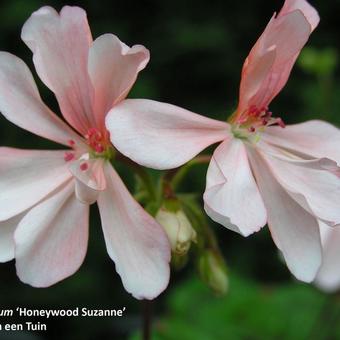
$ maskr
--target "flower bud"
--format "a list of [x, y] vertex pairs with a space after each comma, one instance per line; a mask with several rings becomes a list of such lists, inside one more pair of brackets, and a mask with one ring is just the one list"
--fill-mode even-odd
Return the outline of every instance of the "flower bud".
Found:
[[219, 295], [222, 295], [226, 293], [228, 289], [228, 279], [226, 267], [224, 262], [220, 255], [215, 253], [211, 250], [206, 250], [201, 256], [199, 260], [199, 270], [202, 280]]
[[176, 254], [181, 256], [186, 254], [190, 248], [192, 241], [196, 243], [196, 233], [187, 217], [181, 209], [174, 211], [167, 209], [163, 206], [156, 215], [156, 219], [163, 227], [170, 241], [172, 251]]

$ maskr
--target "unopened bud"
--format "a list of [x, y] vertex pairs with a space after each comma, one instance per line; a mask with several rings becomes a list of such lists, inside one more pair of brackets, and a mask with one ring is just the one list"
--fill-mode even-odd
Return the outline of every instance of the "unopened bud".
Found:
[[228, 279], [226, 267], [224, 262], [222, 258], [217, 254], [210, 250], [206, 250], [201, 256], [199, 260], [199, 271], [203, 281], [218, 294], [222, 295], [226, 293], [228, 289]]
[[190, 248], [192, 242], [196, 242], [196, 233], [187, 217], [181, 209], [179, 209], [176, 211], [171, 211], [162, 206], [156, 215], [156, 219], [163, 227], [170, 241], [172, 251], [176, 254], [181, 256], [186, 254]]

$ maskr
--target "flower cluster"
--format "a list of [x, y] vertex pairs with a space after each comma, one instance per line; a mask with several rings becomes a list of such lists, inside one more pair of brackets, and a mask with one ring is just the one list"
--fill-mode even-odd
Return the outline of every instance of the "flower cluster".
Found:
[[[44, 7], [32, 14], [22, 29], [22, 39], [31, 50], [36, 71], [41, 80], [55, 94], [63, 119], [54, 114], [42, 101], [29, 69], [22, 60], [7, 52], [0, 52], [0, 111], [7, 119], [23, 129], [63, 145], [67, 148], [59, 151], [28, 150], [0, 147], [0, 260], [4, 262], [15, 258], [18, 276], [24, 282], [36, 287], [47, 287], [73, 274], [83, 262], [87, 248], [89, 204], [98, 203], [107, 252], [114, 262], [126, 290], [137, 298], [153, 299], [165, 289], [169, 280], [169, 263], [172, 256], [185, 256], [194, 242], [199, 250], [210, 242], [200, 255], [199, 266], [203, 277], [215, 290], [224, 292], [227, 288], [226, 272], [213, 236], [199, 229], [185, 212], [185, 200], [176, 194], [173, 184], [165, 175], [154, 212], [143, 198], [138, 202], [128, 191], [112, 164], [117, 160], [124, 160], [140, 173], [144, 166], [161, 170], [175, 169], [185, 164], [210, 145], [219, 143], [210, 160], [203, 199], [205, 212], [212, 220], [244, 236], [257, 232], [267, 224], [275, 244], [282, 253], [288, 267], [295, 277], [306, 282], [316, 281], [318, 285], [329, 290], [336, 289], [340, 283], [340, 267], [336, 262], [340, 241], [339, 233], [340, 215], [340, 130], [324, 121], [310, 121], [294, 125], [285, 125], [283, 120], [269, 109], [271, 102], [286, 84], [298, 55], [319, 22], [317, 11], [305, 0], [286, 0], [281, 11], [273, 16], [246, 59], [242, 71], [238, 105], [234, 113], [224, 121], [211, 119], [170, 104], [143, 99], [125, 99], [139, 74], [149, 62], [149, 51], [141, 45], [127, 46], [112, 34], [105, 34], [93, 40], [85, 13], [81, 8], [65, 6], [60, 13], [49, 7]], [[165, 203], [170, 201], [177, 204], [170, 209]], [[173, 179], [177, 176], [169, 171], [167, 176]]]
[[105, 34], [93, 41], [84, 10], [76, 7], [64, 7], [60, 13], [49, 7], [43, 7], [32, 15], [25, 24], [22, 31], [23, 40], [33, 52], [33, 59], [38, 76], [55, 94], [62, 114], [69, 126], [49, 110], [41, 100], [32, 76], [24, 62], [9, 53], [0, 52], [0, 110], [6, 118], [22, 128], [41, 136], [67, 146], [68, 150], [56, 151], [40, 151], [0, 148], [0, 166], [1, 210], [0, 215], [1, 241], [4, 245], [1, 250], [1, 261], [8, 261], [15, 257], [18, 276], [22, 281], [37, 287], [49, 286], [73, 274], [83, 262], [87, 249], [89, 204], [98, 202], [106, 246], [127, 291], [137, 298], [153, 298], [166, 288], [169, 278], [170, 244], [163, 229], [132, 197], [109, 161], [115, 157], [115, 149], [109, 139], [110, 135], [104, 124], [105, 117], [109, 110], [124, 99], [137, 77], [138, 72], [145, 67], [149, 59], [149, 51], [142, 46], [137, 45], [130, 48], [113, 35]]

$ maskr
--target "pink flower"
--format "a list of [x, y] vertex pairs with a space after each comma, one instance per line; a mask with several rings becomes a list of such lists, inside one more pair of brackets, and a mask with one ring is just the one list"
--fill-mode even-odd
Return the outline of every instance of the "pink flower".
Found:
[[159, 169], [167, 169], [177, 167], [189, 160], [209, 145], [222, 141], [215, 151], [209, 166], [204, 200], [206, 213], [215, 221], [234, 231], [246, 236], [258, 231], [268, 222], [273, 241], [282, 252], [290, 270], [298, 279], [309, 282], [313, 280], [321, 262], [321, 247], [318, 220], [332, 226], [340, 224], [340, 181], [333, 172], [340, 171], [333, 157], [340, 144], [340, 134], [336, 128], [324, 122], [313, 121], [285, 127], [281, 118], [274, 118], [268, 108], [271, 101], [285, 85], [296, 58], [319, 21], [318, 13], [305, 0], [286, 0], [281, 12], [272, 18], [261, 36], [251, 51], [243, 66], [238, 108], [227, 123], [210, 119], [171, 105], [143, 100], [127, 100], [111, 110], [106, 119], [107, 130], [112, 131], [111, 139], [119, 151], [142, 165]]
[[339, 262], [340, 254], [340, 227], [332, 228], [323, 223], [320, 223], [321, 239], [323, 251], [323, 255], [322, 264], [316, 276], [315, 283], [320, 289], [326, 292], [330, 293], [338, 291], [340, 288], [340, 260]]
[[110, 163], [115, 151], [109, 139], [109, 134], [104, 125], [105, 115], [117, 103], [123, 101], [136, 79], [138, 72], [145, 67], [149, 59], [149, 52], [142, 46], [137, 45], [130, 48], [112, 34], [105, 34], [93, 41], [85, 12], [77, 7], [64, 7], [59, 14], [52, 7], [44, 7], [32, 14], [22, 29], [22, 38], [32, 51], [34, 64], [40, 79], [54, 92], [63, 115], [72, 129], [48, 109], [42, 102], [30, 71], [22, 60], [6, 52], [0, 52], [0, 110], [8, 120], [30, 132], [68, 146], [69, 150], [57, 151], [40, 151], [0, 148], [0, 237], [1, 241], [0, 260], [6, 261], [16, 258], [17, 273], [22, 281], [37, 287], [49, 286], [71, 275], [79, 268], [85, 257], [88, 239], [88, 226], [89, 204], [97, 201], [99, 208], [107, 251], [112, 259], [127, 291], [137, 298], [154, 298], [167, 287], [169, 276], [170, 245], [162, 227], [134, 200]]

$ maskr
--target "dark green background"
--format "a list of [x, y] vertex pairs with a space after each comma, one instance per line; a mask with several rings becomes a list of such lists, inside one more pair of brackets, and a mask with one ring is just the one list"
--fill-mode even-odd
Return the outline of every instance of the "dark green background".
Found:
[[[38, 83], [43, 99], [54, 111], [59, 113], [54, 97], [37, 78], [32, 65], [31, 54], [20, 38], [21, 27], [30, 14], [41, 6], [49, 4], [59, 10], [65, 4], [76, 4], [86, 9], [94, 38], [104, 33], [113, 32], [129, 45], [142, 44], [151, 50], [151, 61], [139, 78], [129, 97], [148, 98], [173, 103], [198, 113], [225, 120], [237, 104], [239, 80], [243, 61], [274, 11], [280, 9], [283, 1], [254, 0], [234, 1], [186, 1], [182, 0], [162, 1], [58, 1], [14, 0], [0, 2], [0, 50], [6, 50], [20, 57], [28, 63]], [[314, 287], [294, 281], [282, 262], [266, 228], [256, 235], [245, 238], [212, 223], [228, 265], [231, 278], [230, 294], [222, 299], [218, 298], [199, 282], [192, 263], [179, 273], [173, 273], [169, 289], [157, 300], [154, 310], [158, 339], [340, 339], [340, 318], [339, 296], [320, 293]], [[106, 252], [96, 207], [92, 207], [90, 226], [90, 242], [87, 257], [82, 267], [75, 275], [48, 289], [35, 289], [21, 283], [15, 273], [14, 262], [0, 265], [0, 307], [24, 306], [34, 308], [71, 308], [77, 306], [100, 308], [115, 308], [126, 306], [127, 310], [123, 318], [113, 320], [108, 318], [92, 319], [71, 318], [53, 319], [48, 322], [48, 332], [31, 334], [0, 333], [0, 339], [124, 339], [138, 331], [141, 325], [140, 314], [141, 304], [123, 290], [120, 280]], [[339, 24], [340, 0], [324, 1], [312, 1], [319, 11], [322, 20], [307, 45], [312, 48], [294, 69], [286, 87], [270, 107], [276, 116], [281, 116], [287, 124], [314, 118], [324, 119], [340, 126], [340, 89], [339, 68], [335, 62], [340, 51]], [[20, 129], [0, 117], [0, 145], [24, 148], [59, 148], [54, 144]], [[206, 166], [194, 169], [181, 190], [203, 192]], [[131, 175], [124, 176], [126, 169], [122, 167], [123, 178], [132, 188]]]

